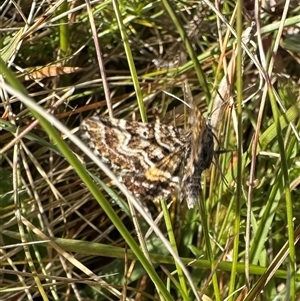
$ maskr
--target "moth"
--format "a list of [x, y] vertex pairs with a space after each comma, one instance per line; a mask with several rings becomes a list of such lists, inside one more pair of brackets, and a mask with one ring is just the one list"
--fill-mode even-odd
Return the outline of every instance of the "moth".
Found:
[[136, 198], [143, 199], [152, 199], [159, 198], [168, 199], [172, 196], [177, 196], [187, 202], [188, 208], [194, 208], [201, 191], [201, 185], [200, 180], [202, 172], [210, 166], [212, 161], [214, 144], [212, 128], [195, 106], [191, 111], [188, 130], [183, 129], [159, 123], [145, 123], [105, 117], [91, 117], [84, 120], [81, 125], [81, 137], [100, 159], [106, 164], [117, 174], [119, 179]]

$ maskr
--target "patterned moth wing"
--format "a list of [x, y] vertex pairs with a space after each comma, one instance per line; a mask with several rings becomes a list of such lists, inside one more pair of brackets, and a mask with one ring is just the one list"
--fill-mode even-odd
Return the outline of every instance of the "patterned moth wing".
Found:
[[[179, 188], [179, 171], [183, 160], [186, 155], [188, 142], [183, 130], [175, 127], [157, 123], [144, 123], [104, 117], [92, 117], [84, 120], [81, 126], [82, 134], [82, 139], [86, 140], [88, 145], [101, 160], [112, 168], [117, 174], [119, 179], [136, 197], [147, 198], [156, 198], [160, 197], [167, 198]], [[164, 165], [162, 169], [157, 170], [157, 166]]]
[[197, 108], [193, 108], [190, 120], [191, 129], [187, 131], [171, 126], [157, 123], [144, 123], [119, 119], [100, 117], [92, 117], [83, 121], [81, 128], [83, 133], [82, 137], [100, 158], [105, 163], [118, 173], [119, 179], [136, 197], [147, 198], [167, 198], [180, 190], [180, 196], [187, 201], [188, 208], [193, 208], [199, 196], [201, 189], [200, 178], [202, 172], [210, 166], [213, 154], [213, 136], [212, 131]]

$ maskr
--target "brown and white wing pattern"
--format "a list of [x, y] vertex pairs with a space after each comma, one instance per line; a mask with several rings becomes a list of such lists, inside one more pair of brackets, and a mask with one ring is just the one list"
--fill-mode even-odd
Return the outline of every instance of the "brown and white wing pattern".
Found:
[[[82, 139], [86, 141], [88, 145], [102, 161], [112, 168], [117, 174], [120, 180], [135, 196], [152, 198], [159, 197], [167, 197], [174, 189], [178, 189], [179, 185], [179, 181], [177, 173], [185, 155], [186, 140], [182, 130], [175, 127], [157, 123], [146, 123], [101, 117], [94, 117], [84, 120], [81, 126], [82, 133]], [[161, 173], [159, 178], [155, 178], [150, 175], [147, 176], [147, 171], [154, 169], [162, 163], [163, 161], [166, 169]], [[174, 161], [168, 162], [168, 158]]]
[[82, 138], [101, 160], [112, 168], [118, 175], [120, 180], [136, 197], [147, 198], [167, 198], [181, 190], [180, 197], [186, 200], [189, 208], [193, 208], [201, 191], [200, 177], [202, 172], [210, 166], [213, 154], [213, 136], [212, 131], [198, 109], [194, 108], [192, 114], [190, 131], [186, 131], [172, 126], [156, 123], [144, 123], [104, 117], [92, 117], [84, 120], [81, 126]]

